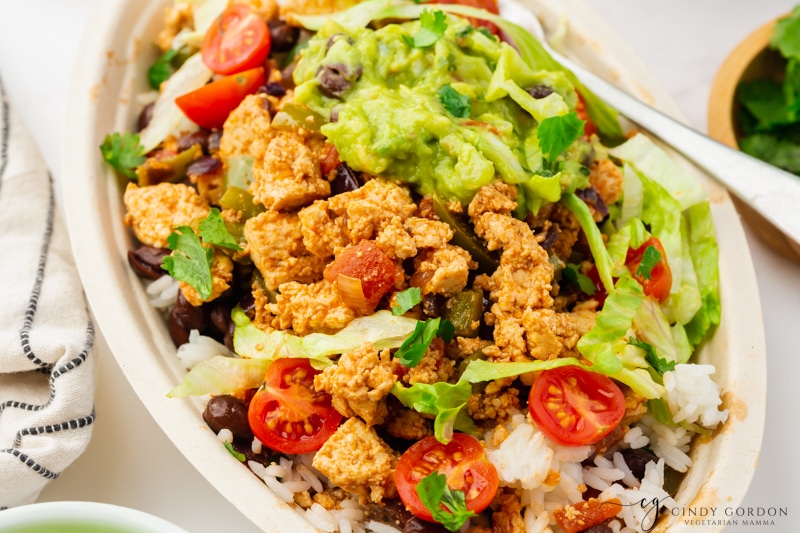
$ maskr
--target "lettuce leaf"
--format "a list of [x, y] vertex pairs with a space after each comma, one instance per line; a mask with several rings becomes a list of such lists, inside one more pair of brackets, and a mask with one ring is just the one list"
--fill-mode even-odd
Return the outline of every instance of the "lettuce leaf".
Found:
[[436, 439], [443, 443], [448, 443], [452, 438], [453, 431], [458, 430], [466, 433], [480, 434], [471, 418], [463, 410], [472, 392], [472, 385], [463, 379], [455, 384], [440, 382], [432, 384], [416, 383], [407, 388], [396, 382], [390, 392], [406, 407], [412, 408], [418, 412], [435, 416], [434, 425], [434, 432]]
[[697, 278], [697, 283], [702, 304], [700, 309], [685, 326], [685, 332], [692, 346], [697, 345], [713, 325], [719, 324], [721, 317], [721, 306], [719, 294], [719, 255], [718, 246], [716, 242], [710, 206], [709, 202], [703, 202], [692, 207], [687, 211], [689, 244], [690, 252]]
[[599, 276], [607, 292], [610, 294], [614, 291], [614, 284], [612, 276], [613, 272], [613, 265], [608, 250], [607, 250], [601, 233], [591, 214], [587, 205], [573, 193], [564, 193], [561, 200], [562, 204], [568, 208], [576, 218], [581, 226], [587, 238], [592, 255], [595, 261]]
[[371, 315], [354, 319], [350, 324], [335, 334], [314, 333], [301, 337], [282, 331], [265, 332], [256, 327], [238, 306], [232, 312], [232, 318], [236, 326], [234, 333], [234, 347], [237, 354], [246, 357], [261, 359], [274, 359], [280, 357], [292, 357], [309, 358], [313, 368], [320, 369], [332, 365], [329, 356], [344, 353], [358, 348], [365, 342], [372, 342], [377, 349], [398, 348], [414, 332], [417, 320], [401, 316], [394, 316], [389, 310], [381, 310]]
[[668, 361], [678, 363], [686, 363], [690, 358], [692, 350], [682, 326], [678, 324], [671, 326], [659, 304], [651, 298], [647, 297], [642, 302], [633, 320], [633, 327], [639, 339], [645, 341], [655, 349], [658, 356]]
[[236, 358], [221, 356], [215, 356], [198, 364], [185, 375], [182, 383], [168, 393], [168, 397], [175, 398], [208, 394], [214, 395], [227, 394], [247, 389], [259, 387], [272, 360], [262, 359]]

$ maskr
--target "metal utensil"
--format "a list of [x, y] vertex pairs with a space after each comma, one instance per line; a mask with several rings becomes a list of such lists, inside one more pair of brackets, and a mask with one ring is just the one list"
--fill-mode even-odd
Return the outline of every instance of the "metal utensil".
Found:
[[720, 143], [664, 114], [609, 83], [554, 51], [547, 43], [544, 31], [537, 17], [525, 9], [515, 10], [515, 21], [533, 33], [543, 44], [554, 59], [569, 69], [592, 91], [621, 114], [671, 147], [726, 187], [731, 192], [796, 242], [800, 244], [800, 178]]

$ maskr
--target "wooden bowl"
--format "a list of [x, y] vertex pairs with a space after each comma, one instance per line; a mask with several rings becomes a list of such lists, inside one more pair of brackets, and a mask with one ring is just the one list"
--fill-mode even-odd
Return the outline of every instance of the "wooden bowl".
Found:
[[[740, 82], [766, 78], [781, 79], [784, 64], [778, 52], [770, 49], [768, 46], [776, 19], [760, 27], [741, 42], [726, 59], [717, 74], [712, 85], [708, 109], [708, 130], [711, 137], [734, 148], [739, 148], [738, 141], [744, 135], [737, 121], [739, 106], [735, 98], [736, 90]], [[800, 264], [800, 246], [773, 226], [759, 214], [733, 196], [737, 209], [752, 230], [771, 247], [786, 257]]]

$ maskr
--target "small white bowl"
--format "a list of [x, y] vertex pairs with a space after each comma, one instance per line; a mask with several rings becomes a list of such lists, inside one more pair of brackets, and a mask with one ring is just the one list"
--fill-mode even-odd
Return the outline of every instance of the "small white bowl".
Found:
[[104, 503], [74, 501], [37, 503], [8, 509], [0, 511], [0, 533], [188, 533], [187, 531], [165, 520], [138, 510]]

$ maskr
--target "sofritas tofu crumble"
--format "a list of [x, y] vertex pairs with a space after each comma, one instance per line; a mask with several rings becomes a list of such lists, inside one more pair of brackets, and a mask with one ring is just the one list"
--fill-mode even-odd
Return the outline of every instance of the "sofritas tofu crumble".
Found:
[[[168, 313], [169, 332], [189, 362], [193, 339], [217, 339], [220, 355], [187, 364], [214, 376], [212, 389], [197, 388], [194, 369], [172, 395], [212, 393], [204, 418], [261, 475], [297, 488], [289, 499], [317, 517], [347, 516], [349, 530], [364, 530], [350, 510], [361, 505], [370, 518], [414, 531], [434, 528], [405, 511], [460, 529], [438, 514], [440, 500], [410, 502], [407, 487], [462, 461], [464, 453], [443, 447], [455, 435], [470, 434], [481, 452], [471, 459], [501, 473], [485, 487], [458, 480], [449, 488], [467, 502], [447, 509], [470, 532], [579, 531], [593, 527], [633, 532], [643, 518], [595, 512], [595, 500], [625, 502], [625, 493], [653, 484], [667, 502], [664, 478], [687, 470], [692, 435], [725, 420], [709, 370], [687, 364], [691, 351], [714, 322], [715, 269], [669, 280], [663, 295], [653, 286], [678, 262], [691, 265], [693, 249], [663, 223], [648, 205], [674, 210], [672, 222], [709, 216], [703, 205], [675, 207], [668, 199], [670, 186], [603, 145], [619, 127], [587, 119], [586, 106], [603, 106], [560, 73], [539, 68], [487, 30], [498, 27], [422, 6], [416, 21], [374, 25], [314, 22], [317, 33], [298, 28], [344, 6], [340, 2], [251, 0], [230, 5], [221, 20], [233, 12], [272, 36], [270, 53], [255, 67], [265, 69], [262, 86], [237, 100], [221, 128], [195, 127], [169, 133], [152, 151], [129, 159], [150, 170], [147, 183], [129, 183], [124, 195], [125, 221], [141, 246], [130, 254], [136, 271], [157, 279], [163, 255], [170, 253], [181, 293]], [[167, 10], [158, 44], [168, 55], [200, 53], [214, 77], [190, 90], [205, 91], [226, 75], [191, 36], [199, 23], [197, 3], [177, 2]], [[563, 365], [604, 379], [619, 392], [614, 422], [595, 437], [582, 441], [574, 418], [610, 409], [592, 391], [574, 389], [581, 376], [553, 380], [542, 394], [536, 380]], [[693, 389], [675, 385], [679, 375], [707, 390], [703, 412], [678, 419]], [[689, 313], [679, 296], [704, 289], [705, 304]], [[547, 119], [572, 132], [566, 141], [545, 134]], [[180, 227], [191, 229], [192, 248], [170, 241]], [[548, 426], [533, 406], [542, 402], [559, 417]], [[103, 155], [126, 175], [133, 175], [122, 154]], [[506, 470], [507, 458], [532, 463], [516, 472]], [[274, 359], [309, 360], [311, 365], [271, 365]], [[403, 461], [410, 453], [422, 468], [409, 474]], [[425, 442], [434, 447], [421, 458], [412, 453]], [[600, 330], [611, 322], [618, 330], [613, 337]], [[668, 340], [648, 329], [671, 329]], [[267, 469], [281, 453], [280, 468]], [[472, 515], [466, 509], [483, 499]]]

